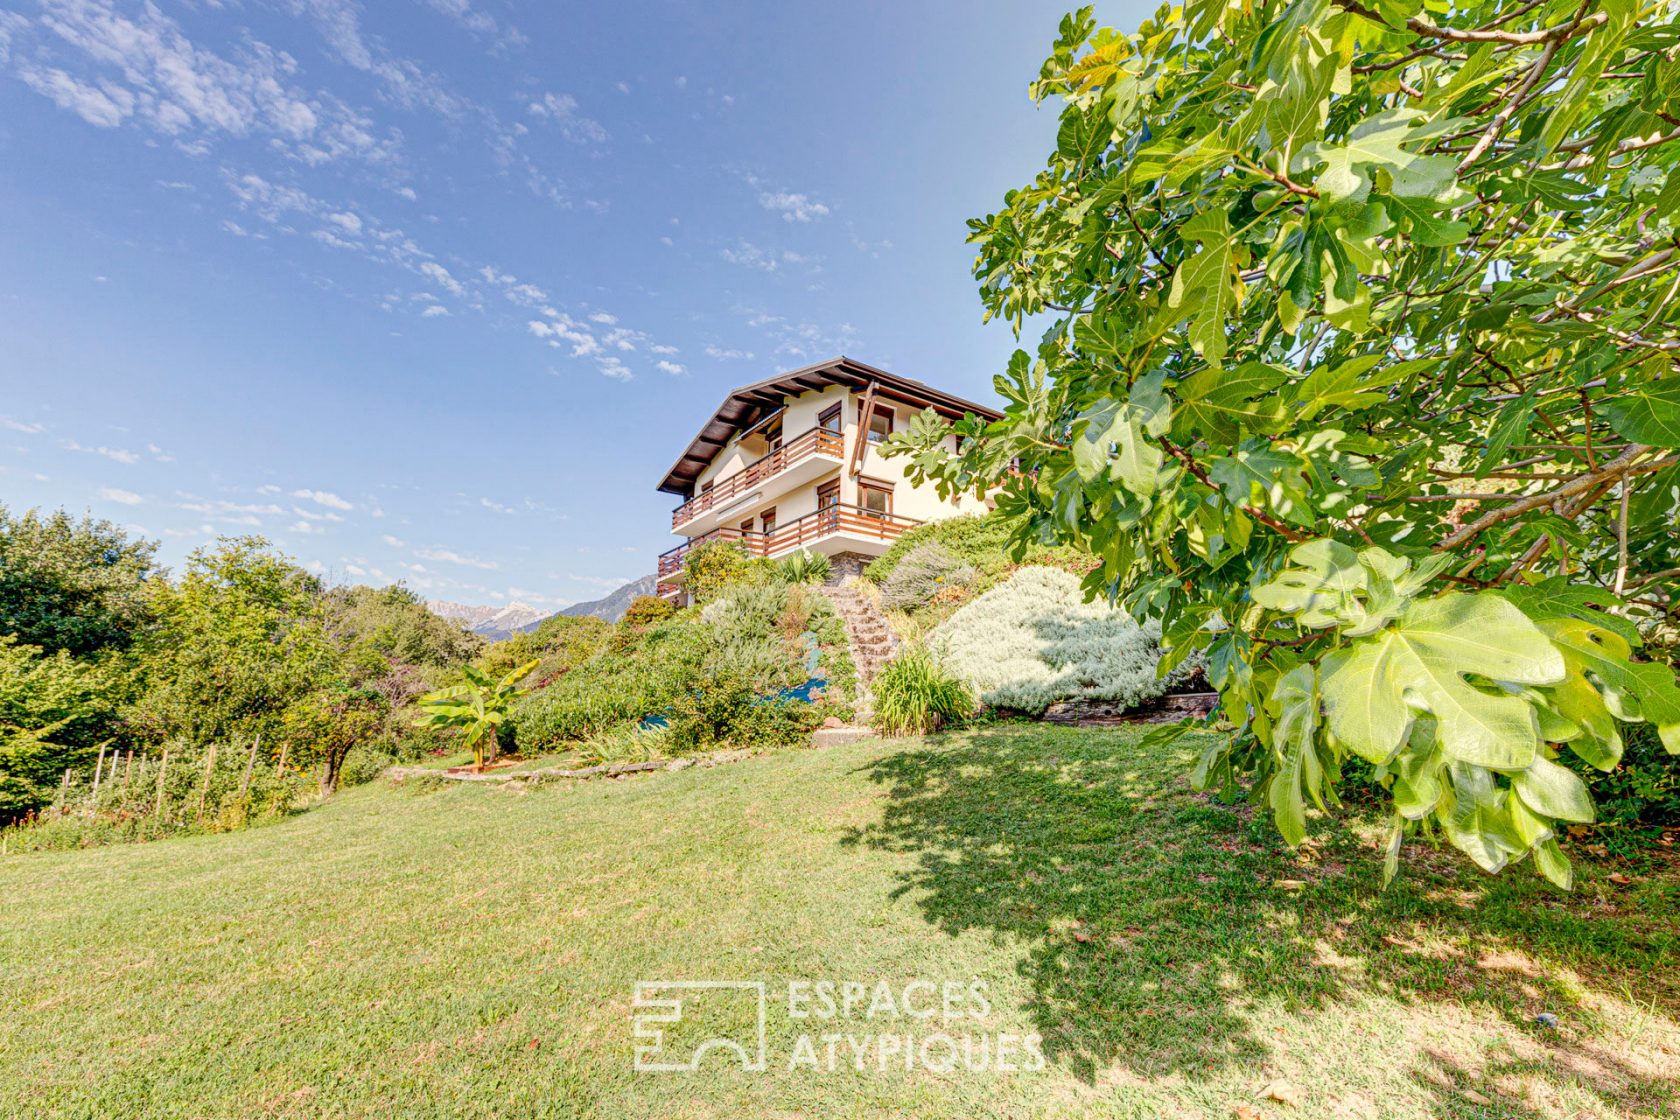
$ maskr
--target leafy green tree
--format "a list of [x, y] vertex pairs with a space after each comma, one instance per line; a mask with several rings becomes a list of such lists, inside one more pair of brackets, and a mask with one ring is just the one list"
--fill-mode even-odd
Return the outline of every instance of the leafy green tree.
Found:
[[457, 729], [461, 734], [462, 744], [474, 752], [475, 767], [482, 768], [487, 759], [493, 762], [497, 754], [499, 730], [507, 720], [510, 705], [521, 693], [517, 683], [537, 668], [539, 661], [532, 660], [516, 668], [496, 681], [472, 666], [465, 667], [466, 683], [431, 692], [420, 698], [419, 726]]
[[486, 642], [456, 623], [432, 613], [415, 592], [400, 583], [381, 588], [358, 586], [335, 588], [325, 594], [326, 623], [336, 643], [345, 647], [359, 643], [371, 648], [392, 662], [436, 668], [452, 668], [470, 660], [484, 649]]
[[301, 699], [324, 688], [350, 684], [385, 667], [378, 657], [346, 658], [327, 633], [322, 589], [316, 578], [278, 554], [262, 538], [236, 538], [193, 552], [179, 581], [154, 584], [150, 599], [159, 624], [143, 646], [149, 687], [132, 714], [138, 729], [159, 741], [177, 736], [195, 744], [261, 735], [274, 745], [284, 741], [283, 713]]
[[380, 733], [388, 707], [387, 698], [375, 687], [332, 687], [311, 693], [292, 704], [284, 713], [281, 720], [287, 742], [296, 746], [292, 756], [299, 764], [316, 767], [321, 793], [326, 794], [338, 789], [344, 765], [352, 750]]
[[1063, 101], [1056, 151], [1035, 178], [970, 227], [985, 316], [1046, 326], [1034, 352], [1018, 351], [996, 386], [1008, 403], [1003, 420], [958, 422], [959, 451], [942, 450], [949, 429], [928, 413], [888, 443], [946, 491], [994, 491], [1019, 548], [1071, 541], [1100, 560], [1085, 586], [1163, 620], [1167, 669], [1201, 649], [1231, 735], [1202, 758], [1197, 776], [1223, 788], [1249, 778], [1290, 842], [1303, 839], [1307, 804], [1333, 809], [1344, 760], [1364, 758], [1392, 801], [1391, 874], [1406, 834], [1431, 825], [1490, 872], [1527, 857], [1554, 883], [1571, 881], [1556, 835], [1595, 812], [1581, 780], [1554, 761], [1560, 748], [1608, 770], [1623, 752], [1617, 720], [1650, 720], [1669, 752], [1680, 752], [1680, 694], [1670, 667], [1640, 658], [1641, 638], [1672, 635], [1680, 610], [1680, 368], [1680, 244], [1680, 68], [1675, 7], [1622, 0], [1480, 0], [1427, 7], [1419, 0], [1199, 0], [1161, 11], [1130, 35], [1096, 27], [1088, 8], [1066, 18], [1032, 93]]
[[116, 662], [98, 665], [72, 658], [64, 649], [48, 655], [38, 647], [23, 645], [8, 636], [0, 636], [0, 819], [20, 815], [50, 802], [66, 768], [90, 772], [115, 724], [121, 682], [112, 678], [122, 670]]
[[78, 522], [62, 509], [45, 517], [33, 510], [15, 518], [0, 503], [0, 632], [51, 653], [62, 649], [82, 658], [104, 649], [127, 647], [149, 622], [146, 582], [162, 574], [155, 566], [156, 542], [132, 539], [114, 523], [85, 516]]

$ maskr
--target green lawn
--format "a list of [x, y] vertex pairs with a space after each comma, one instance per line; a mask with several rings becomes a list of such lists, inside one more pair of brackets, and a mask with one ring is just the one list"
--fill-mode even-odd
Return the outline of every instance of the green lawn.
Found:
[[[1678, 875], [1648, 871], [1623, 888], [1589, 865], [1567, 899], [1521, 870], [1492, 881], [1446, 853], [1410, 848], [1402, 880], [1380, 892], [1378, 859], [1358, 835], [1328, 830], [1308, 857], [1285, 852], [1262, 824], [1187, 789], [1182, 755], [1138, 748], [1135, 732], [996, 728], [930, 741], [874, 742], [620, 780], [532, 788], [358, 789], [284, 823], [237, 834], [0, 860], [0, 1115], [69, 1117], [428, 1116], [1230, 1117], [1245, 1103], [1265, 1117], [1647, 1117], [1675, 1110], [1680, 1099], [1680, 980], [1674, 976]], [[942, 1029], [1042, 1036], [1045, 1068], [1010, 1073], [856, 1068], [844, 1043], [835, 1069], [787, 1068], [800, 1034], [926, 1034], [943, 1028], [913, 1019], [792, 1020], [785, 1012], [789, 980], [981, 982], [992, 1012]], [[768, 1072], [731, 1069], [715, 1054], [698, 1074], [634, 1073], [630, 1011], [636, 980], [763, 979], [769, 988]], [[751, 1026], [751, 1013], [721, 997], [693, 1005], [702, 1025]], [[1276, 1079], [1301, 1090], [1296, 1107], [1256, 1096]], [[672, 1030], [673, 1045], [696, 1041], [694, 1019]]]

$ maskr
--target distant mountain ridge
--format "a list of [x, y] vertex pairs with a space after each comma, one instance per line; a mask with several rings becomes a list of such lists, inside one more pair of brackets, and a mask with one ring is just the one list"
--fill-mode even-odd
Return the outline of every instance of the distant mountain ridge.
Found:
[[597, 600], [575, 604], [557, 613], [565, 616], [576, 617], [594, 616], [616, 623], [624, 614], [633, 600], [640, 596], [654, 594], [657, 584], [657, 576], [652, 574], [625, 584], [602, 598]]
[[463, 604], [446, 601], [428, 601], [427, 606], [433, 613], [461, 624], [470, 631], [491, 640], [503, 640], [522, 630], [529, 629], [548, 616], [546, 612], [524, 603], [514, 602], [501, 607]]

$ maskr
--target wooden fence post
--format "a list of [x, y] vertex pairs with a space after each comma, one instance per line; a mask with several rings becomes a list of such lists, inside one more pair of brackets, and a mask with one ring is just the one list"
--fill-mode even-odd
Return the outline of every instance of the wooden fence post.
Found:
[[206, 764], [195, 816], [195, 823], [201, 823], [207, 791], [216, 757], [216, 745], [213, 741], [209, 747], [206, 757]]
[[93, 807], [97, 810], [98, 795], [104, 768], [106, 746], [102, 742], [96, 766], [96, 770], [92, 786], [91, 800]]
[[170, 755], [167, 746], [163, 752], [160, 762], [160, 767], [157, 786], [155, 815], [161, 817], [163, 812], [165, 789], [165, 776]]
[[255, 760], [260, 746], [261, 738], [260, 732], [256, 737], [251, 748], [247, 766], [243, 778], [240, 790], [241, 799], [246, 796], [253, 774]]
[[126, 754], [124, 771], [123, 792], [125, 798], [128, 789], [131, 783], [133, 770], [133, 751], [131, 748]]
[[280, 753], [277, 765], [276, 774], [277, 778], [283, 778], [286, 758], [289, 747], [289, 739], [283, 740], [282, 749]]

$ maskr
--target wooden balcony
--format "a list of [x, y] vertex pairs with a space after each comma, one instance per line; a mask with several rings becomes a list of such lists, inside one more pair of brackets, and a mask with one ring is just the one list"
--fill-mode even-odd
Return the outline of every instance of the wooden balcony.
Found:
[[686, 554], [699, 544], [716, 540], [734, 541], [752, 556], [771, 558], [810, 548], [819, 543], [837, 538], [847, 541], [892, 541], [920, 521], [871, 511], [854, 505], [832, 505], [778, 527], [769, 533], [726, 528], [694, 538], [659, 556], [657, 576], [662, 583], [681, 574]]
[[699, 516], [750, 492], [791, 468], [820, 455], [839, 462], [843, 458], [844, 440], [842, 433], [819, 427], [808, 430], [786, 441], [779, 447], [730, 476], [721, 480], [711, 489], [696, 496], [673, 511], [671, 524], [673, 531]]

